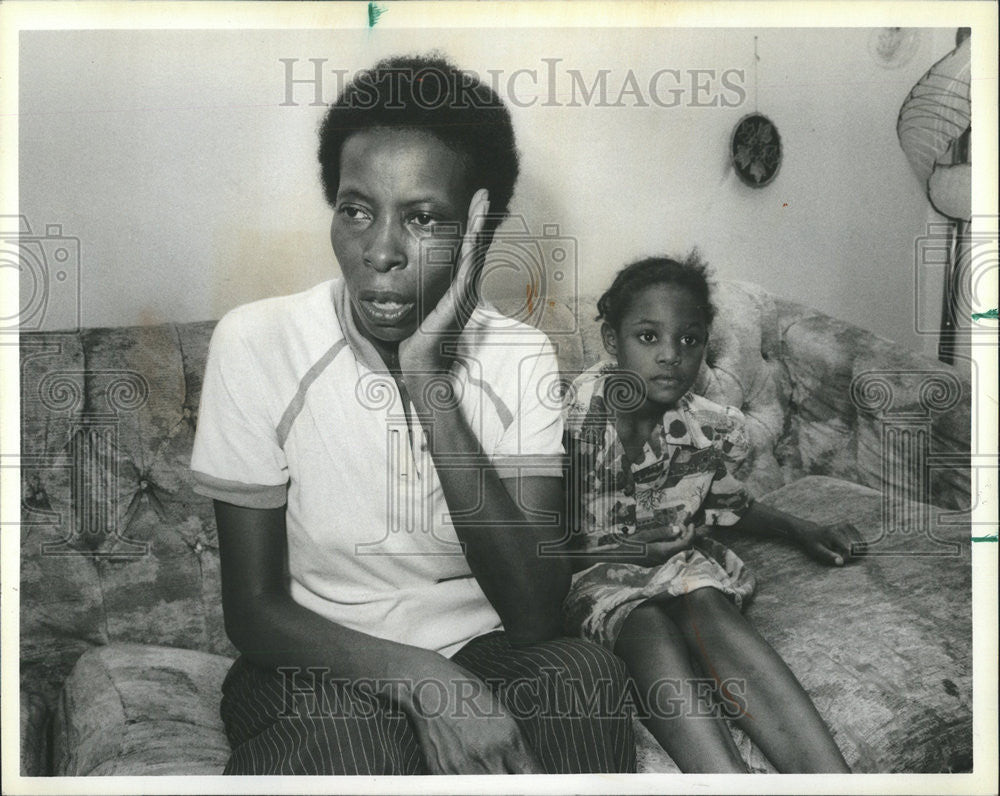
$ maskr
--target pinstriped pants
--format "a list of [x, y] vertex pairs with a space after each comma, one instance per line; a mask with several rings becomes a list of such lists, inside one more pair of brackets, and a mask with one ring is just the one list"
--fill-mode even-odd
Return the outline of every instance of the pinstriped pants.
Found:
[[[232, 750], [225, 774], [402, 775], [427, 773], [419, 744], [407, 717], [387, 700], [346, 682], [325, 678], [316, 670], [304, 673], [260, 668], [240, 658], [235, 662], [224, 683], [221, 713]], [[472, 640], [451, 659], [489, 686], [518, 724], [528, 746], [533, 749], [547, 773], [635, 772], [635, 747], [626, 695], [626, 676], [623, 662], [602, 648], [582, 639], [561, 638], [529, 646], [512, 647], [501, 630]]]

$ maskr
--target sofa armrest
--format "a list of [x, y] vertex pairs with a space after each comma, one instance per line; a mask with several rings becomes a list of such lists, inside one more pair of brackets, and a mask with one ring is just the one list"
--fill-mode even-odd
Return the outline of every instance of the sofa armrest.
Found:
[[44, 776], [49, 774], [49, 715], [48, 710], [41, 696], [22, 687], [20, 693], [20, 776]]
[[957, 510], [970, 506], [969, 470], [971, 391], [969, 372], [905, 350], [900, 346], [857, 327], [813, 311], [803, 313], [801, 307], [784, 302], [787, 318], [783, 336], [783, 359], [791, 380], [791, 436], [802, 474], [826, 475], [846, 479], [877, 489], [897, 500], [919, 501]]

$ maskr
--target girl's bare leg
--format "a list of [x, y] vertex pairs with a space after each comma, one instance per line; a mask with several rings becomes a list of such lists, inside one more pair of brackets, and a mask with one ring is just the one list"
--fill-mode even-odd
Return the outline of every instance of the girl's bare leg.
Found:
[[693, 710], [698, 700], [707, 702], [710, 698], [697, 687], [699, 676], [693, 668], [684, 636], [659, 603], [646, 603], [633, 611], [625, 622], [615, 647], [615, 653], [624, 660], [637, 688], [642, 710], [651, 717], [642, 721], [684, 773], [746, 773], [747, 769], [733, 740], [725, 721], [714, 712], [711, 704], [701, 705], [699, 710]]
[[702, 588], [667, 603], [666, 608], [687, 641], [687, 645], [707, 672], [718, 681], [741, 680], [745, 683], [743, 709], [733, 719], [760, 748], [778, 770], [784, 773], [799, 772], [850, 772], [849, 768], [813, 703], [785, 662], [721, 592], [711, 588]]

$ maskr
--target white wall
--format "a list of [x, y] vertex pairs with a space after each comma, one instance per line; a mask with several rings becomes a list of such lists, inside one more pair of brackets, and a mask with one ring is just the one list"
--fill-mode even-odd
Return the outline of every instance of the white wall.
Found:
[[[315, 130], [324, 108], [312, 106], [312, 87], [295, 88], [296, 107], [285, 106], [285, 58], [298, 58], [296, 76], [311, 76], [310, 58], [326, 58], [323, 95], [329, 102], [338, 88], [332, 69], [361, 69], [387, 54], [440, 48], [467, 69], [502, 70], [503, 82], [518, 68], [539, 69], [539, 100], [532, 108], [512, 108], [524, 160], [513, 211], [523, 213], [536, 232], [551, 223], [578, 243], [580, 289], [596, 293], [629, 258], [698, 245], [721, 277], [751, 280], [780, 295], [810, 304], [918, 350], [933, 351], [934, 340], [914, 333], [914, 244], [934, 215], [896, 140], [895, 121], [901, 102], [922, 72], [952, 48], [953, 30], [925, 31], [913, 60], [897, 70], [882, 69], [868, 53], [869, 30], [475, 30], [406, 32], [372, 31], [30, 32], [20, 36], [20, 208], [37, 234], [53, 223], [81, 241], [82, 325], [123, 325], [216, 318], [232, 307], [257, 298], [302, 289], [337, 272], [327, 236], [329, 214], [321, 195], [315, 161]], [[681, 107], [565, 107], [573, 67], [590, 80], [606, 68], [612, 101], [630, 68], [643, 85], [657, 69], [745, 69], [746, 101], [739, 107], [690, 107], [690, 91]], [[784, 146], [784, 161], [775, 183], [757, 191], [742, 185], [727, 163], [731, 128], [753, 105], [753, 36], [757, 34], [759, 55], [757, 107], [777, 124]], [[54, 287], [45, 327], [73, 326], [72, 302]], [[546, 107], [545, 58], [558, 58], [557, 107]], [[520, 77], [515, 97], [531, 102], [530, 76]], [[923, 301], [936, 324], [936, 283]]]

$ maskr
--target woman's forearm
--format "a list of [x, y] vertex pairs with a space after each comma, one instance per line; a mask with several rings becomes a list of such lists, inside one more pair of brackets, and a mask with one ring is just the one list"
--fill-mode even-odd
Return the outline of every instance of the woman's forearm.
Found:
[[366, 680], [414, 682], [429, 676], [441, 676], [457, 668], [441, 655], [431, 651], [382, 639], [339, 625], [296, 603], [288, 593], [284, 568], [286, 545], [285, 507], [270, 509], [251, 509], [216, 500], [215, 509], [219, 537], [223, 608], [226, 631], [233, 643], [247, 659], [261, 666], [320, 669], [324, 675], [355, 681]]
[[244, 656], [258, 665], [272, 667], [327, 667], [336, 669], [335, 675], [349, 678], [365, 676], [385, 678], [393, 676], [400, 671], [400, 662], [409, 662], [420, 650], [363, 633], [332, 622], [297, 603], [287, 594], [262, 595], [242, 606], [225, 605], [225, 618], [227, 635]]
[[[571, 572], [569, 562], [560, 556], [542, 554], [543, 543], [558, 541], [562, 535], [562, 491], [555, 478], [554, 497], [545, 505], [530, 508], [548, 512], [560, 520], [555, 523], [532, 522], [499, 477], [477, 438], [457, 407], [447, 408], [423, 406], [416, 402], [418, 411], [433, 419], [431, 454], [450, 510], [457, 537], [462, 542], [470, 569], [503, 622], [509, 638], [514, 642], [529, 643], [557, 636], [561, 626], [560, 607], [568, 589]], [[456, 454], [463, 456], [461, 467], [447, 457]]]
[[243, 611], [226, 610], [226, 630], [233, 643], [247, 659], [260, 666], [288, 670], [288, 699], [290, 703], [303, 688], [318, 695], [325, 682], [341, 681], [388, 699], [409, 715], [420, 712], [419, 698], [427, 683], [432, 683], [431, 693], [459, 693], [470, 676], [464, 669], [436, 652], [372, 636], [330, 621], [293, 601], [288, 595], [275, 595], [254, 601]]

